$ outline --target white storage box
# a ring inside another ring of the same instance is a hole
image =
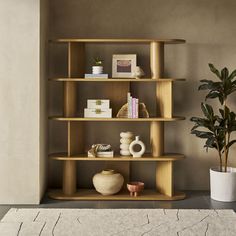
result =
[[[100,158],[105,157],[114,157],[114,151],[110,151],[106,152],[97,152],[97,156],[95,156],[99,158],[100,156]],[[88,152],[88,157],[93,157],[92,154]]]
[[[96,109],[109,109],[110,107],[110,100],[106,99],[98,100],[100,99],[96,100],[88,99],[87,102],[87,108]]]
[[[84,117],[87,118],[112,118],[112,109],[95,109],[85,108],[84,111]]]

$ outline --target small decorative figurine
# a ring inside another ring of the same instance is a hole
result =
[[[131,143],[129,147],[129,149],[130,153],[134,156],[132,157],[140,157],[144,154],[145,150],[145,146],[143,142],[140,140],[139,141],[139,136],[136,136],[134,141],[132,142]],[[134,146],[136,145],[138,145],[142,148],[141,149],[139,152],[135,152],[134,150]]]
[[[134,74],[134,77],[138,78],[142,78],[145,74],[141,67],[137,66],[136,66]]]
[[[133,139],[133,134],[130,132],[121,132],[120,135],[121,139],[120,140],[121,145],[120,143],[120,154],[123,156],[130,156],[131,154],[129,150],[129,146]]]

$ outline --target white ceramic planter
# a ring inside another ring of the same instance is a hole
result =
[[[93,66],[92,69],[92,74],[102,74],[103,72],[103,66]]]
[[[211,198],[215,200],[225,202],[229,202],[236,201],[236,168],[229,167],[227,168],[227,172],[220,172],[218,167],[215,168],[211,168],[210,171],[210,182],[211,194]]]

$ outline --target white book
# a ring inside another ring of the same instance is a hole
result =
[[[130,97],[131,95],[129,91],[127,94],[127,99],[128,113],[128,118],[130,118],[130,106],[129,105],[130,101]]]
[[[97,156],[95,157],[101,157],[99,158],[106,157],[114,157],[114,151],[108,151],[106,152],[97,152]],[[88,157],[93,157],[92,154],[88,152]]]
[[[128,105],[129,109],[128,118],[132,118],[132,96],[129,97],[129,101]]]
[[[85,78],[108,78],[108,74],[85,74]]]

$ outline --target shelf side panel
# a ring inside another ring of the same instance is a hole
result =
[[[168,118],[172,118],[173,109],[172,104],[172,82],[167,82],[165,83],[161,83],[157,84],[156,89],[157,108],[157,116]]]
[[[150,140],[152,155],[154,157],[162,156],[164,152],[164,122],[162,122],[152,121],[150,124]]]
[[[173,195],[173,162],[169,161],[165,161],[167,162],[161,162],[157,163],[156,170],[156,185],[157,191],[170,197],[174,196]]]

